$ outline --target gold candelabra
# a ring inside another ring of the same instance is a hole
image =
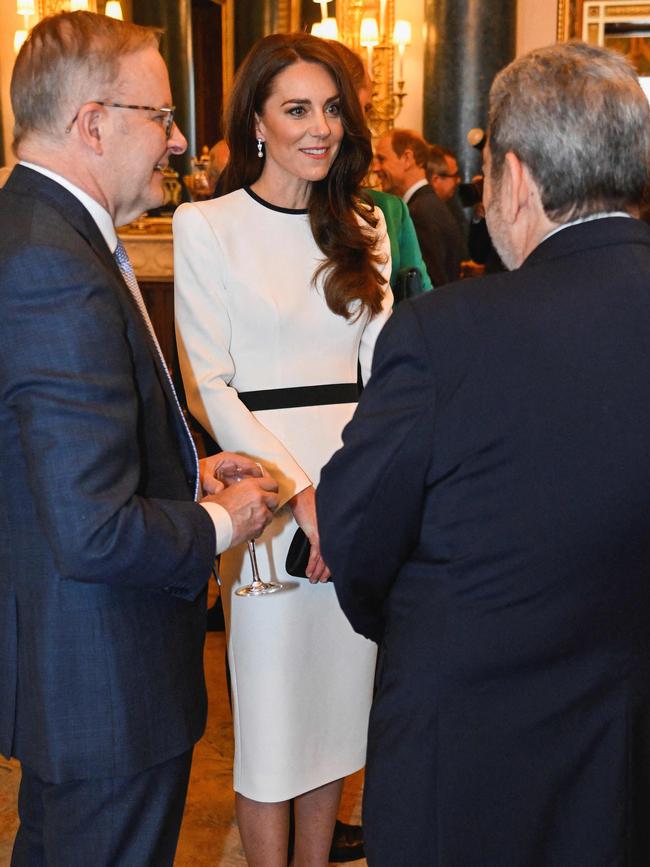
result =
[[[403,63],[405,50],[411,41],[411,26],[408,21],[402,20],[395,21],[395,0],[337,0],[337,14],[335,19],[328,17],[326,9],[328,0],[314,0],[321,3],[322,21],[311,30],[320,36],[338,39],[366,59],[368,72],[372,82],[372,99],[368,122],[374,136],[381,136],[392,128],[406,98]],[[395,77],[395,65],[399,71]]]

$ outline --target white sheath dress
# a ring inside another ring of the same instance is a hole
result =
[[[174,219],[176,321],[180,360],[190,410],[225,450],[241,452],[261,462],[280,484],[280,504],[310,484],[318,485],[320,469],[341,443],[341,431],[356,409],[352,403],[250,412],[238,398],[238,392],[356,382],[358,361],[367,380],[375,340],[391,310],[392,296],[388,287],[382,312],[369,321],[366,314],[352,322],[332,313],[312,275],[323,256],[313,239],[306,212],[277,209],[243,189],[216,200],[180,206]],[[297,526],[287,505],[282,506],[256,545],[260,573],[284,584],[286,590],[266,597],[237,597],[233,590],[252,579],[245,544],[222,555],[220,573],[227,630],[235,732],[234,789],[247,797],[268,803],[285,800],[358,770],[365,762],[367,725],[373,685],[376,645],[354,633],[340,609],[332,583],[312,585],[306,580],[287,577],[284,567],[288,547]],[[386,257],[383,274],[390,275],[390,253],[382,214],[376,209],[378,248]]]

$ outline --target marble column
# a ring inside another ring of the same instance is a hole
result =
[[[468,180],[480,168],[480,155],[467,143],[466,134],[472,128],[486,126],[489,88],[496,73],[515,57],[516,0],[425,0],[426,41],[425,46],[423,117],[423,134],[428,141],[450,148],[457,154],[464,181]]]

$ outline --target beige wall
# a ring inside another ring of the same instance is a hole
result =
[[[516,51],[518,56],[530,50],[556,42],[557,0],[518,0],[517,7],[517,18]]]

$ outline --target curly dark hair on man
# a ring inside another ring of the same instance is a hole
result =
[[[360,186],[372,159],[370,136],[354,86],[338,53],[326,41],[304,33],[270,35],[257,41],[245,58],[236,75],[226,113],[226,138],[231,155],[222,177],[220,192],[227,193],[254,183],[263,171],[264,161],[257,157],[255,115],[262,116],[276,76],[286,68],[299,61],[321,64],[331,76],[336,85],[340,102],[340,115],[344,132],[339,151],[327,176],[311,185],[308,210],[313,236],[325,260],[315,271],[313,279],[323,275],[325,300],[333,312],[346,318],[359,314],[365,309],[374,315],[380,311],[386,281],[379,271],[380,257],[375,248],[377,217],[360,196]]]

